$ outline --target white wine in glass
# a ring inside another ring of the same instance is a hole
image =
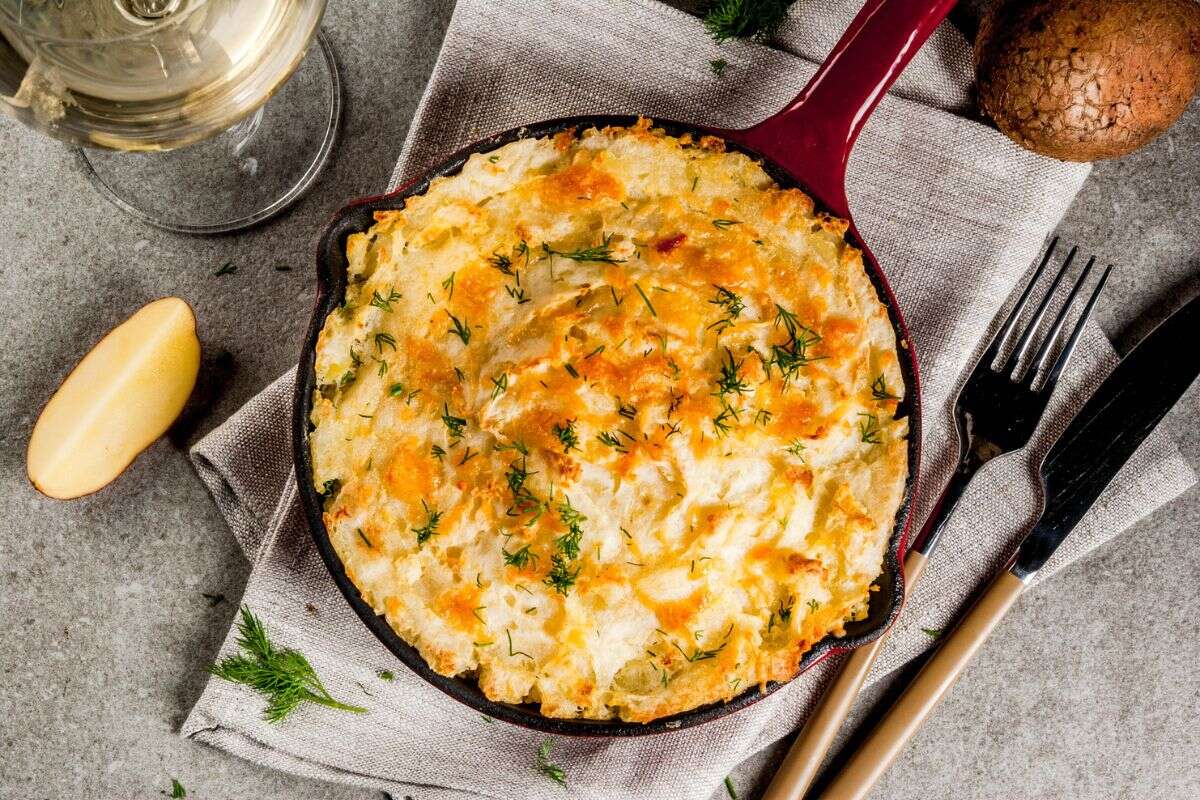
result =
[[[340,116],[341,100],[337,67],[327,42],[317,33],[326,0],[0,0],[0,109],[28,125],[85,148],[80,154],[97,186],[117,204],[145,220],[170,229],[191,232],[219,232],[245,227],[282,210],[308,187],[330,154]]]

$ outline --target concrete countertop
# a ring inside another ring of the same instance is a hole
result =
[[[448,0],[333,0],[325,24],[338,50],[348,97],[342,137],[331,165],[312,193],[282,218],[253,231],[228,237],[190,238],[154,230],[122,214],[96,195],[67,147],[0,117],[0,500],[8,515],[0,537],[0,798],[156,798],[176,776],[195,798],[369,798],[379,794],[274,773],[177,737],[176,730],[200,691],[209,665],[232,619],[249,566],[184,456],[185,441],[160,440],[112,487],[88,498],[64,504],[38,496],[24,478],[24,450],[35,415],[70,366],[97,337],[150,298],[175,293],[195,305],[207,356],[234,365],[197,425],[201,433],[222,420],[293,363],[312,300],[311,241],[327,216],[347,199],[382,191],[433,63],[453,4]],[[1018,605],[962,681],[879,787],[877,797],[974,800],[1009,798],[1179,798],[1200,796],[1200,665],[1195,658],[1200,637],[1200,491],[1194,490],[1090,557],[1070,567]],[[1200,103],[1163,139],[1127,159],[1098,165],[1058,232],[1120,266],[1100,307],[1099,322],[1122,348],[1200,287]],[[1200,465],[1200,433],[1193,423],[1199,398],[1195,388],[1165,423],[1194,467]],[[742,797],[754,797],[756,764],[734,775]],[[235,275],[213,277],[226,260],[240,266]],[[225,594],[231,601],[211,607],[202,593]],[[265,293],[275,309],[264,316],[256,306]]]

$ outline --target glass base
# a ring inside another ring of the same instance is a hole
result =
[[[77,150],[92,183],[119,208],[152,225],[178,233],[213,234],[245,229],[276,216],[297,201],[313,183],[331,155],[342,111],[341,84],[332,46],[321,31],[300,65],[269,101],[245,119],[211,139],[173,151],[132,153],[95,149]]]

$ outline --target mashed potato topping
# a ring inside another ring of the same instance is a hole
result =
[[[738,695],[750,687],[792,677],[809,647],[864,614],[901,498],[907,470],[904,421],[892,419],[903,388],[892,325],[840,220],[819,214],[805,193],[779,187],[751,158],[724,150],[720,140],[673,137],[642,124],[517,141],[469,159],[458,175],[438,179],[400,210],[378,212],[373,228],[348,240],[349,280],[344,306],[329,315],[318,342],[311,450],[331,541],[366,600],[442,675],[471,674],[494,701],[538,703],[547,716],[646,721]]]

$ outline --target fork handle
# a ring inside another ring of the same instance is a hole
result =
[[[850,710],[888,634],[886,630],[877,640],[853,650],[845,660],[802,728],[763,796],[761,800],[801,800],[815,777],[824,758]],[[923,573],[927,560],[925,554],[911,549],[904,560],[906,598]]]
[[[861,800],[867,796],[878,780],[894,761],[943,698],[1026,587],[1026,583],[1006,569],[992,582],[957,626],[947,637],[898,700],[821,795],[822,800]]]

